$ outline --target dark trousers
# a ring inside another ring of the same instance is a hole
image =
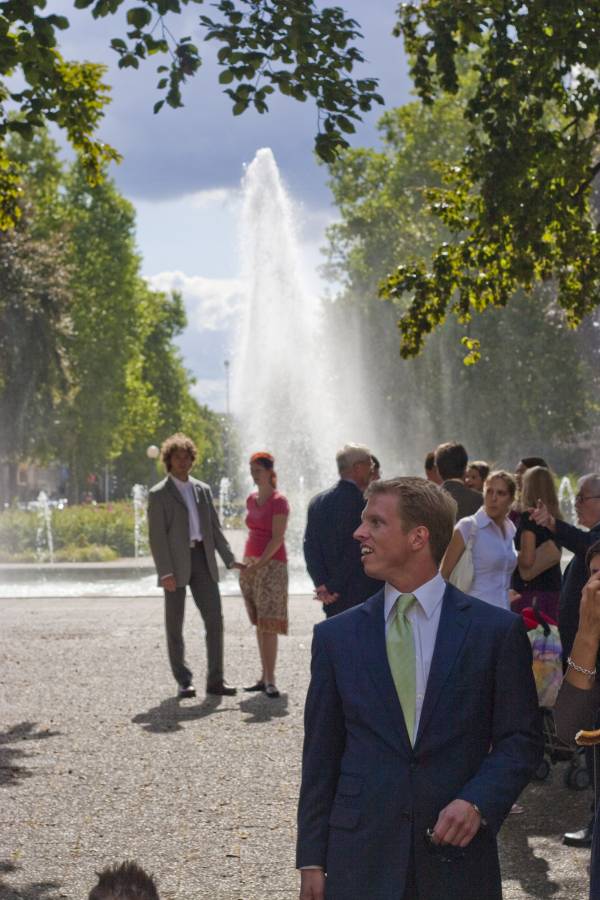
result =
[[[191,548],[191,574],[189,585],[195,603],[204,621],[207,659],[207,686],[213,686],[223,681],[223,620],[219,587],[210,574],[206,560],[203,543]],[[181,686],[192,682],[192,673],[185,660],[185,651],[183,633],[186,587],[179,587],[173,592],[165,592],[165,619],[168,655],[174,677]]]

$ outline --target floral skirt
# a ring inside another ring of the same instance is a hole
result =
[[[263,567],[257,570],[242,570],[240,574],[240,586],[250,621],[262,632],[286,635],[288,631],[288,574],[287,563],[272,559]],[[256,558],[246,557],[243,562],[248,563],[255,562]]]

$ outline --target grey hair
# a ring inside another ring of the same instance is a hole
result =
[[[340,474],[352,467],[355,463],[371,461],[371,450],[365,445],[353,443],[348,443],[341,448],[336,454],[336,463]]]
[[[590,473],[581,477],[578,481],[578,486],[580,487],[584,485],[591,487],[594,492],[600,494],[600,473]]]

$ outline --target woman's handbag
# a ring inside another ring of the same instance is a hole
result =
[[[472,547],[475,539],[477,527],[473,517],[471,517],[471,530],[463,552],[451,573],[448,580],[452,584],[464,593],[468,593],[474,580],[474,567],[472,555]]]

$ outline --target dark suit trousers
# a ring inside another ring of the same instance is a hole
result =
[[[220,592],[217,584],[210,575],[202,542],[201,543],[190,550],[192,569],[189,584],[193,598],[204,621],[207,658],[207,675],[206,682],[209,687],[223,681],[223,622]],[[185,660],[185,651],[183,633],[186,587],[179,587],[173,592],[165,592],[165,620],[168,652],[170,664],[176,680],[181,686],[192,682],[192,673]]]

